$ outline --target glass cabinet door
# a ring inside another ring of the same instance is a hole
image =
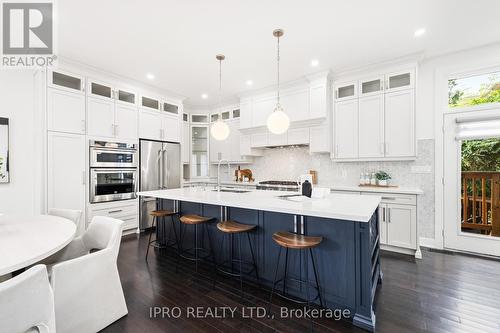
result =
[[[159,106],[160,102],[158,100],[144,96],[142,96],[141,101],[141,106],[143,107],[159,110]]]
[[[360,90],[360,96],[365,96],[378,94],[384,91],[384,80],[383,76],[380,77],[370,78],[363,80],[360,81],[359,92]]]
[[[118,101],[130,104],[136,104],[136,94],[132,92],[127,91],[120,89],[117,90],[117,95],[116,97]]]
[[[405,71],[395,72],[387,75],[386,88],[387,91],[395,91],[413,88],[414,84],[414,75],[413,71],[409,70],[410,71]]]
[[[335,94],[336,100],[345,100],[355,98],[357,97],[357,82],[351,82],[353,83],[349,83],[338,85],[336,86],[335,90]]]
[[[206,125],[204,126],[191,126],[191,177],[208,177],[209,169],[209,153],[208,149],[209,135],[209,129]]]
[[[65,72],[57,71],[50,71],[49,74],[49,86],[56,88],[74,92],[84,92],[84,81],[83,77]]]

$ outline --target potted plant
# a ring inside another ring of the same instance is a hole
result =
[[[376,176],[377,182],[379,186],[388,186],[389,182],[389,181],[391,178],[391,177],[387,172],[383,171],[378,171],[375,176]]]

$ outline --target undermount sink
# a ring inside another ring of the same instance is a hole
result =
[[[252,191],[245,190],[229,189],[220,189],[220,191],[216,189],[215,189],[211,191],[217,192],[221,192],[238,193],[247,193]]]
[[[276,197],[283,200],[286,200],[296,202],[301,202],[305,201],[310,200],[310,198],[302,195],[300,194],[291,194],[287,195],[280,195]]]

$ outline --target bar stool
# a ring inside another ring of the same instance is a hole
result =
[[[156,227],[158,233],[159,226],[158,223],[159,218],[162,223],[162,231],[164,241],[165,239],[165,244],[160,244],[158,239],[151,240],[152,236],[152,232],[150,232],[148,243],[148,247],[146,253],[146,261],[148,260],[149,248],[152,246],[156,248],[163,249],[173,245],[178,244],[177,232],[174,223],[174,218],[173,218],[176,213],[172,211],[168,210],[154,210],[149,213],[153,218],[152,227]],[[171,217],[172,228],[174,232],[175,241],[170,239],[170,231],[167,238],[166,231],[165,218],[169,216]],[[169,244],[170,242],[174,242],[170,245]]]
[[[216,265],[215,258],[213,250],[213,245],[209,229],[206,224],[215,218],[211,217],[207,217],[191,214],[180,216],[181,227],[180,230],[179,257],[195,262],[195,269],[198,273],[198,262],[201,260],[208,259],[210,258],[214,266],[214,273],[215,275]],[[194,246],[190,248],[186,249],[182,248],[183,241],[185,234],[184,228],[189,225],[194,226]],[[198,225],[202,225],[204,229],[207,234],[209,241],[210,249],[203,248],[203,238],[201,246],[199,243]],[[205,254],[200,257],[199,252],[205,252]],[[176,271],[178,267],[179,260],[177,260],[176,267]]]
[[[243,275],[249,275],[253,272],[255,273],[258,283],[260,281],[252,244],[250,237],[250,232],[258,226],[244,224],[231,220],[227,220],[218,223],[217,228],[228,236],[230,242],[231,258],[218,264],[218,271],[224,274],[234,277],[239,277],[240,283],[241,296],[243,297]],[[241,246],[243,234],[246,234],[250,250],[252,262],[243,260],[242,248]],[[238,235],[238,258],[234,258],[234,252],[233,248],[234,244],[234,235]],[[251,265],[251,269],[246,272],[243,272],[243,265]],[[234,267],[233,263],[238,263],[239,267],[238,273],[234,273]],[[232,270],[230,271],[224,269],[225,264],[229,262]],[[224,244],[225,236],[221,244],[221,249],[220,253],[223,253],[222,249]]]
[[[309,307],[311,303],[319,299],[320,304],[323,308],[323,302],[321,297],[320,286],[318,280],[318,276],[312,249],[320,245],[323,239],[322,237],[306,236],[288,232],[279,231],[273,234],[272,238],[280,246],[274,280],[269,302],[270,307],[273,295],[273,293],[287,300],[300,304],[305,304]],[[289,249],[293,249],[301,251],[308,251],[311,259],[315,280],[315,287],[309,280],[309,268],[306,262],[305,267],[305,280],[287,277],[288,259],[288,255]],[[302,285],[306,285],[306,294],[307,298],[305,300],[289,295],[286,288],[289,281],[296,282],[302,287]],[[284,266],[285,272],[282,278],[278,279],[279,264],[283,247],[286,249]],[[313,286],[317,293],[313,298],[310,297],[309,286]],[[282,292],[275,292],[279,283],[283,283]]]

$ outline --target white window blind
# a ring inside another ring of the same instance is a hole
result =
[[[495,117],[479,118],[471,117],[463,118],[459,118],[456,120],[457,124],[457,129],[456,140],[466,140],[483,139],[499,137],[500,139],[500,116],[493,116]]]

